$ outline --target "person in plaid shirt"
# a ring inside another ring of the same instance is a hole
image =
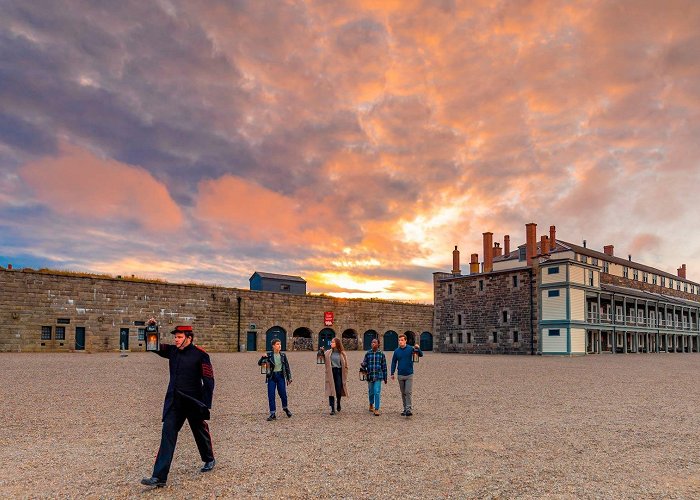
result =
[[[376,338],[371,341],[371,348],[365,355],[362,365],[367,372],[369,404],[369,411],[374,413],[375,416],[379,416],[380,412],[381,382],[387,383],[387,364],[385,354],[379,350],[379,342]]]

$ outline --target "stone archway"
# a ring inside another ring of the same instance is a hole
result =
[[[292,350],[299,351],[310,351],[314,350],[313,342],[312,337],[312,333],[310,329],[305,327],[301,327],[293,331],[292,337]]]
[[[278,338],[280,339],[282,345],[281,349],[284,351],[287,350],[287,337],[285,329],[280,326],[274,326],[266,331],[266,351],[272,351],[271,343],[273,339]]]
[[[344,349],[349,350],[358,350],[358,343],[357,332],[353,329],[347,329],[342,333],[341,340]]]
[[[390,330],[384,333],[383,339],[384,351],[393,351],[398,348],[398,335],[394,330]]]
[[[318,342],[319,347],[323,347],[325,349],[329,349],[331,341],[336,335],[333,329],[329,328],[323,328],[319,333],[319,344]]]
[[[420,334],[420,349],[423,351],[433,351],[433,335],[429,332],[425,331]]]
[[[365,332],[363,336],[363,341],[362,348],[365,350],[369,350],[371,347],[371,342],[374,338],[379,339],[379,337],[378,333],[374,330],[370,329]]]
[[[403,334],[405,334],[407,338],[407,345],[408,345],[412,346],[416,344],[416,334],[412,331],[407,331]]]

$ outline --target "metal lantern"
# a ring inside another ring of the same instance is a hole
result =
[[[160,351],[159,328],[155,320],[149,320],[148,324],[147,324],[145,329],[146,345],[146,351],[155,352]]]
[[[321,347],[317,352],[316,360],[316,364],[325,364],[325,354],[323,349]]]
[[[360,369],[359,372],[359,380],[362,381],[367,381],[368,379],[368,373],[366,370]]]
[[[414,363],[418,363],[420,358],[418,351],[414,349],[412,357],[412,359]]]
[[[266,359],[265,362],[264,360],[260,366],[261,373],[260,371],[260,373],[265,375],[269,374],[269,363]]]

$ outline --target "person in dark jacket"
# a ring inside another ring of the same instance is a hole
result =
[[[369,410],[376,416],[380,415],[381,386],[382,382],[387,383],[387,367],[386,356],[379,348],[379,340],[375,337],[371,342],[371,349],[367,351],[361,365],[366,373],[368,384]]]
[[[210,472],[215,464],[210,433],[206,420],[210,418],[210,410],[212,405],[214,385],[213,370],[208,353],[193,344],[193,331],[191,326],[177,326],[172,332],[175,344],[161,344],[160,350],[155,352],[160,356],[169,359],[170,379],[164,403],[162,422],[163,422],[161,442],[151,477],[142,479],[141,484],[159,487],[166,484],[179,432],[187,419],[204,465],[200,472]]]
[[[283,410],[288,417],[292,417],[292,414],[288,408],[288,400],[287,396],[286,385],[292,383],[292,376],[288,360],[286,354],[281,351],[281,341],[278,339],[272,339],[272,351],[262,356],[258,362],[259,367],[264,363],[268,363],[268,371],[266,375],[269,408],[270,414],[267,419],[269,421],[276,420],[276,398],[275,391],[277,391],[281,399]]]
[[[398,370],[398,378],[402,399],[404,411],[400,415],[409,417],[413,415],[412,400],[413,376],[413,358],[414,352],[417,356],[422,357],[423,353],[418,343],[411,347],[407,345],[407,338],[405,334],[400,334],[398,338],[399,346],[394,352],[392,356],[391,367],[391,379],[394,380],[394,373]]]

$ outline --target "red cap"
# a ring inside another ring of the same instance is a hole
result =
[[[183,333],[187,336],[193,336],[193,330],[192,326],[186,325],[182,326],[176,326],[174,330],[173,329],[170,334]]]

